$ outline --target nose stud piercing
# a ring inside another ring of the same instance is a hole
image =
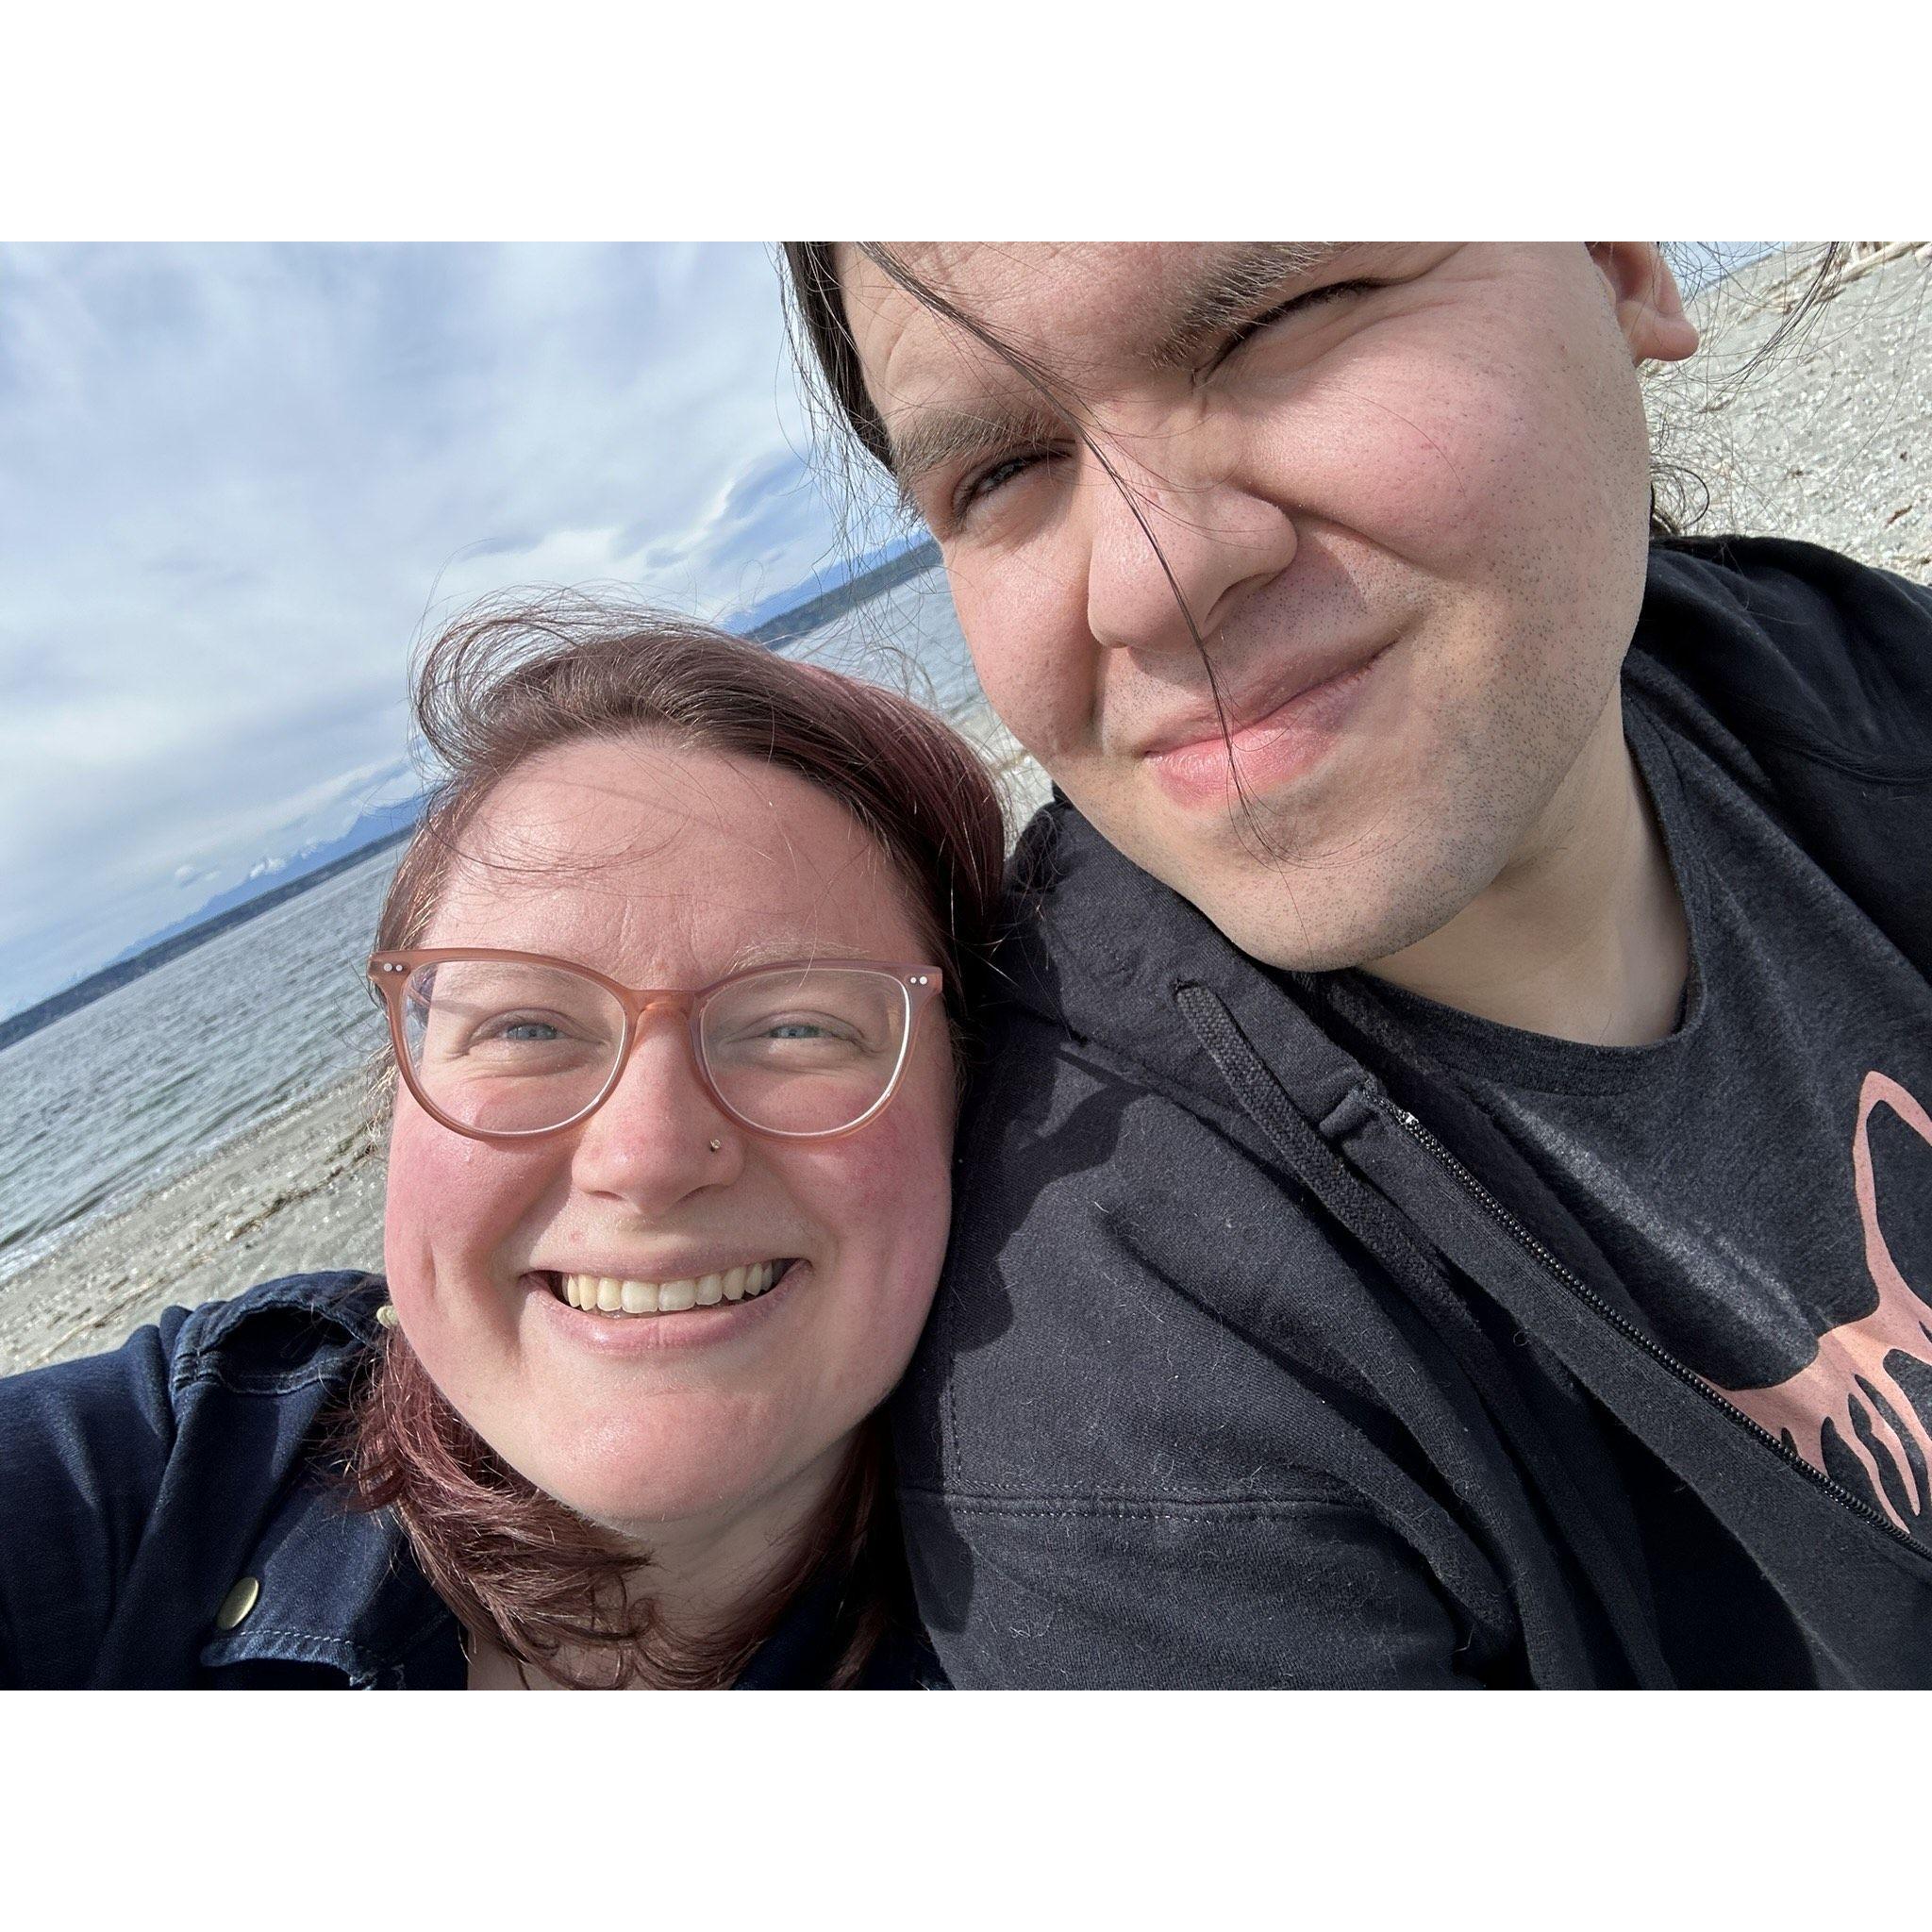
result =
[[[722,1140],[714,1138],[708,1141],[709,1150],[714,1153],[722,1150]]]

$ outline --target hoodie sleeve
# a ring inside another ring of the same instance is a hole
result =
[[[1173,1103],[1111,1079],[1041,1036],[1010,1094],[983,1095],[965,1142],[953,1251],[927,1333],[896,1407],[903,1509],[921,1608],[947,1674],[957,1685],[987,1687],[1465,1687],[1497,1674],[1497,1660],[1518,1646],[1507,1593],[1408,1437],[1368,1384],[1317,1332],[1341,1325],[1357,1358],[1413,1359],[1414,1347],[1317,1223],[1243,1154]]]

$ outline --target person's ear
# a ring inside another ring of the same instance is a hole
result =
[[[1694,352],[1699,334],[1687,316],[1674,276],[1656,244],[1647,242],[1595,242],[1587,244],[1590,256],[1607,285],[1620,329],[1628,344],[1633,362],[1682,360]]]

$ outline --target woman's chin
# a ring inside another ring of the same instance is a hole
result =
[[[741,1442],[718,1457],[666,1452],[655,1445],[645,1445],[635,1457],[610,1456],[606,1436],[602,1470],[589,1466],[600,1458],[590,1455],[558,1457],[552,1466],[525,1469],[528,1478],[573,1512],[628,1541],[648,1547],[663,1536],[706,1527],[720,1528],[760,1503],[776,1486],[774,1457],[744,1454]]]

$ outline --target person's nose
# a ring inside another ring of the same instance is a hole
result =
[[[580,1130],[572,1163],[572,1181],[585,1192],[617,1199],[642,1218],[656,1219],[699,1190],[729,1184],[741,1171],[745,1154],[744,1131],[721,1110],[696,1074],[681,1021],[649,1014],[614,1089]]]
[[[1223,437],[1208,424],[1100,442],[1115,473],[1111,477],[1090,453],[1081,485],[1090,543],[1087,586],[1088,621],[1092,638],[1105,646],[1156,654],[1194,650],[1184,605],[1204,641],[1211,640],[1246,599],[1290,565],[1297,550],[1295,525],[1287,509],[1241,479]]]

